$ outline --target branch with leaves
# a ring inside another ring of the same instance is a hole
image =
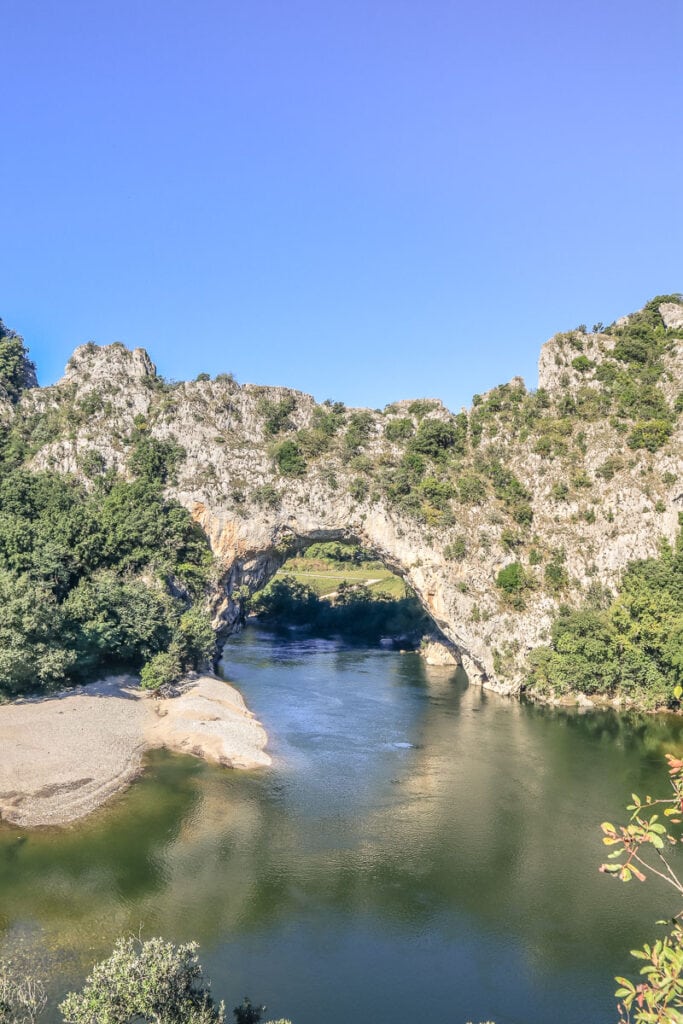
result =
[[[631,814],[628,824],[616,826],[609,822],[602,822],[603,843],[614,848],[608,856],[608,862],[601,865],[600,870],[626,883],[634,878],[642,882],[651,874],[673,888],[683,898],[683,884],[666,856],[683,842],[683,761],[669,754],[667,758],[672,796],[654,799],[648,795],[644,800],[634,793],[627,809]],[[681,909],[670,921],[657,922],[674,926],[665,937],[631,952],[636,959],[644,962],[640,972],[644,980],[637,983],[621,977],[615,978],[619,986],[616,992],[621,1024],[683,1024],[683,927],[680,922],[683,913]]]

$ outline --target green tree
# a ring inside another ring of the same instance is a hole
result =
[[[576,609],[563,608],[552,625],[550,646],[536,649],[529,656],[529,687],[542,693],[562,694],[571,690],[613,696],[619,694],[634,698],[643,706],[678,706],[677,688],[683,684],[683,540],[680,534],[674,549],[663,543],[660,557],[631,563],[623,576],[619,595],[612,601],[602,587],[589,589],[584,604]],[[555,574],[564,571],[560,553],[556,552],[545,570],[555,566],[547,582],[554,589],[567,582]]]
[[[143,689],[154,691],[160,688],[174,683],[179,680],[182,674],[182,661],[176,648],[172,646],[169,650],[158,653],[143,666],[140,673],[140,681]]]
[[[24,344],[23,339],[14,332],[6,328],[4,324],[0,319],[0,397],[5,396],[16,402],[22,390],[35,381],[35,367],[28,357],[28,351]]]

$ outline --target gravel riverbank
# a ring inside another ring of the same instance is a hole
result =
[[[268,739],[264,729],[248,710],[239,692],[220,679],[206,675],[186,682],[179,696],[159,699],[141,690],[133,677],[119,676],[43,698],[25,699],[0,706],[0,819],[24,828],[65,824],[87,815],[124,788],[142,771],[144,752],[153,747],[163,747],[236,768],[252,768],[270,765],[270,757],[263,751]]]

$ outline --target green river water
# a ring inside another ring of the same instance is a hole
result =
[[[630,792],[665,792],[664,752],[683,750],[681,719],[601,712],[585,714],[526,705],[469,687],[461,673],[426,667],[419,657],[250,627],[226,646],[224,668],[269,732],[273,769],[244,773],[225,771],[188,758],[156,753],[141,780],[92,818],[67,829],[28,833],[0,828],[0,948],[49,978],[53,998],[82,982],[93,960],[105,956],[118,935],[131,932],[199,942],[216,993],[233,1006],[245,993],[298,1024],[495,1021],[499,1024],[588,1024],[614,1021],[613,974],[632,971],[628,949],[658,934],[654,921],[680,908],[655,883],[622,885],[597,873],[603,857],[599,821],[619,819]]]

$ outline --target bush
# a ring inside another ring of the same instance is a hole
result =
[[[283,431],[292,429],[293,426],[289,417],[296,407],[296,398],[292,395],[287,395],[278,401],[274,401],[264,397],[260,398],[257,404],[257,410],[264,420],[264,430],[267,435],[274,436]]]
[[[177,468],[185,456],[185,450],[174,441],[160,440],[150,435],[142,434],[136,441],[132,452],[128,460],[128,467],[135,476],[148,482],[156,482],[163,484],[175,482]]]
[[[451,450],[462,453],[465,448],[467,429],[467,417],[459,416],[454,423],[431,418],[422,420],[414,437],[411,442],[411,450],[438,460],[442,458]]]
[[[390,441],[401,441],[410,438],[414,433],[414,427],[411,419],[407,418],[396,418],[388,421],[385,426],[384,433],[385,438]]]
[[[361,410],[351,414],[349,418],[344,442],[346,453],[350,455],[358,454],[359,449],[364,445],[372,433],[374,428],[374,418],[371,412]]]
[[[487,494],[486,484],[480,477],[473,473],[465,473],[459,479],[457,484],[459,497],[463,504],[482,504],[486,500]]]
[[[637,422],[632,432],[627,439],[628,446],[633,449],[645,449],[651,452],[657,451],[664,445],[671,435],[673,430],[672,424],[667,420],[658,419],[654,420]]]
[[[440,480],[435,477],[431,476],[424,479],[420,485],[420,492],[425,500],[435,508],[440,510],[444,510],[453,496],[453,487],[448,481]]]
[[[596,469],[596,475],[601,477],[606,481],[612,480],[615,474],[624,468],[625,463],[622,457],[617,455],[613,455],[608,457],[602,465]]]
[[[176,641],[184,665],[195,668],[213,661],[216,649],[216,639],[209,611],[196,605],[183,613],[180,619],[179,627],[176,633]]]
[[[366,479],[360,477],[356,477],[351,482],[349,486],[349,492],[355,501],[362,502],[367,497],[369,490],[369,486]]]
[[[496,585],[507,594],[512,594],[519,593],[527,587],[528,583],[528,579],[522,563],[514,562],[509,564],[499,571],[496,577]]]
[[[157,690],[162,686],[171,684],[177,681],[182,676],[182,665],[181,660],[177,652],[169,650],[159,653],[143,666],[140,674],[141,688],[148,690]]]
[[[255,503],[261,507],[265,508],[276,509],[280,507],[281,503],[281,494],[272,484],[265,484],[254,489],[252,493],[252,497]]]
[[[274,455],[276,464],[281,474],[290,477],[300,477],[305,475],[307,470],[307,464],[301,453],[300,449],[294,441],[288,440],[278,445],[275,450]]]
[[[569,582],[569,578],[568,573],[561,559],[556,556],[544,567],[544,579],[549,589],[555,593],[559,592],[567,587]]]
[[[180,1024],[224,1024],[224,1004],[215,1004],[197,956],[197,944],[176,945],[156,937],[144,942],[130,938],[118,940],[111,958],[94,966],[81,993],[69,993],[60,1008],[65,1024],[93,1024],[100,1021],[109,1024],[128,1024],[134,1020],[176,1022]]]

